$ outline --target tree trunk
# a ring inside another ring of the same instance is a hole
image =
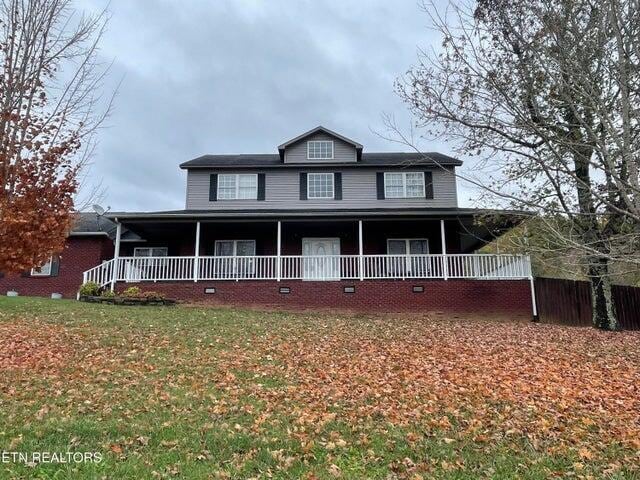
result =
[[[613,298],[612,287],[609,271],[608,259],[600,257],[595,259],[589,269],[590,285],[592,301],[592,320],[595,327],[600,329],[614,331],[620,330]]]

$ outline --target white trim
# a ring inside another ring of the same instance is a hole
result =
[[[335,174],[332,172],[308,172],[307,175],[307,199],[323,199],[328,200],[335,199]],[[312,175],[331,175],[331,196],[310,196],[310,180]]]
[[[334,150],[335,145],[333,140],[311,140],[307,142],[307,160],[333,160],[335,155]],[[310,148],[312,144],[326,144],[331,144],[331,156],[311,156]]]
[[[256,174],[249,173],[219,173],[217,179],[217,185],[216,198],[218,201],[237,200],[257,200],[258,196],[258,181],[259,181],[257,172]],[[243,198],[239,198],[240,184],[240,176],[251,176],[255,177],[255,197]],[[234,193],[236,195],[232,198],[221,198],[220,195],[220,179],[224,176],[228,176],[226,177],[235,176],[235,189]]]
[[[51,276],[51,273],[53,261],[53,256],[50,256],[48,261],[44,263],[39,267],[37,267],[39,271],[36,271],[36,268],[32,268],[30,274],[30,276],[39,277],[46,277]],[[48,270],[46,271],[42,271],[42,268],[48,266]]]
[[[423,171],[388,171],[384,173],[384,190],[385,198],[393,199],[402,198],[425,198],[426,192],[425,176]],[[423,189],[421,195],[407,195],[407,174],[420,174],[422,178],[422,185]],[[388,175],[402,175],[402,196],[393,196],[387,194],[387,181]]]
[[[478,280],[502,280],[509,279],[532,280],[529,256],[502,254],[416,254],[412,255],[368,254],[364,255],[306,255],[216,256],[198,256],[200,264],[199,281],[228,280],[238,281],[247,280],[276,280],[278,262],[280,264],[280,280],[356,280],[362,277],[366,279],[415,279],[444,278],[444,263],[449,265],[448,278]],[[120,257],[101,264],[83,273],[84,281],[94,281],[102,285],[118,281],[155,282],[160,281],[193,280],[193,256],[171,256],[167,257]],[[363,268],[358,267],[362,257]],[[338,240],[333,238],[324,240]]]

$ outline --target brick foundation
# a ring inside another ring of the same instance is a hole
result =
[[[360,312],[394,312],[435,311],[490,314],[531,315],[531,301],[529,281],[525,280],[430,280],[426,281],[396,280],[334,281],[322,282],[298,281],[272,281],[162,282],[118,283],[117,291],[134,285],[145,291],[157,291],[181,301],[244,306],[262,306],[271,308],[348,310]],[[105,237],[70,237],[61,256],[58,277],[34,277],[17,275],[0,277],[0,295],[15,289],[22,296],[49,296],[53,293],[60,293],[66,298],[74,298],[81,283],[83,272],[99,264],[102,260],[111,258],[113,251],[113,243]],[[215,288],[216,294],[205,294],[205,288]],[[344,287],[355,287],[354,293],[345,293]],[[289,287],[290,293],[286,294],[280,293],[280,289]],[[414,292],[413,287],[423,287],[423,292]]]
[[[363,281],[330,281],[324,282],[302,281],[259,281],[177,282],[166,282],[127,284],[119,282],[117,291],[133,285],[138,286],[141,290],[162,292],[168,297],[183,301],[244,306],[258,306],[300,309],[332,309],[365,312],[408,312],[415,311],[480,312],[484,314],[513,314],[531,316],[532,310],[529,280],[431,280],[427,281],[393,280],[367,280]],[[355,287],[354,293],[344,293],[344,287]],[[216,294],[205,294],[206,288],[215,288]],[[291,289],[289,294],[279,293],[282,287]],[[423,287],[424,291],[414,293],[413,286]]]
[[[111,258],[113,254],[113,244],[111,240],[102,236],[90,237],[70,237],[67,241],[65,248],[60,255],[58,276],[40,277],[34,277],[27,275],[8,275],[0,278],[0,294],[5,295],[8,290],[16,290],[20,296],[37,296],[50,297],[52,293],[61,293],[64,298],[76,298],[77,291],[82,282],[83,272],[94,267],[99,264],[105,259]]]

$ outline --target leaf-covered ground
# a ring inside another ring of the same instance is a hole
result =
[[[299,314],[188,307],[164,308],[99,306],[73,302],[0,297],[0,451],[101,452],[105,460],[98,464],[42,464],[0,463],[0,478],[500,478],[640,478],[640,332],[610,333],[513,321],[432,316],[372,317],[322,314]]]

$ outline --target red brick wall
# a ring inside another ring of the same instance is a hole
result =
[[[303,308],[349,310],[365,312],[393,312],[426,311],[501,313],[532,316],[529,280],[492,281],[462,280],[399,281],[387,280],[367,280],[362,281],[330,281],[326,282],[286,281],[277,282],[271,281],[166,282],[127,284],[118,284],[118,291],[134,284],[144,291],[158,291],[178,300],[233,305]],[[355,286],[355,293],[343,293],[344,286]],[[204,294],[206,287],[216,287],[216,294]],[[290,287],[290,294],[279,294],[279,287]],[[413,286],[424,286],[424,292],[416,293],[412,291]]]
[[[15,290],[22,296],[43,296],[50,297],[51,293],[61,293],[64,298],[75,298],[79,287],[81,285],[83,272],[98,265],[102,260],[111,258],[113,254],[113,242],[106,237],[93,236],[89,237],[70,237],[67,241],[66,247],[60,255],[59,271],[57,276],[47,277],[25,277],[18,275],[8,275],[0,278],[0,294],[5,295],[8,290]]]

